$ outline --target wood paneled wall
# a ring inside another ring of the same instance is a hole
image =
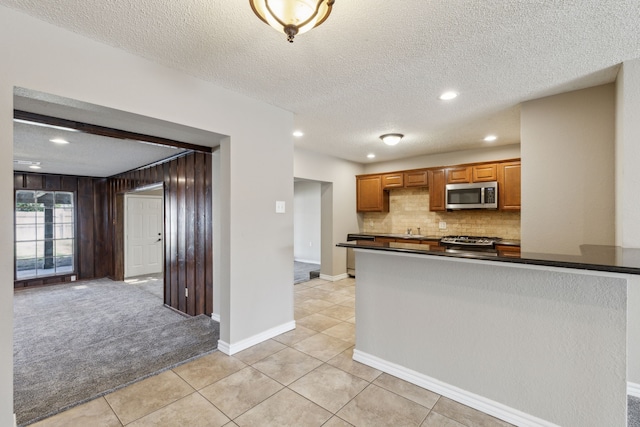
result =
[[[78,279],[88,279],[109,276],[108,263],[104,262],[104,239],[105,225],[104,216],[107,199],[105,191],[100,191],[106,184],[107,180],[103,178],[82,177],[18,172],[14,172],[14,189],[61,191],[67,191],[76,193],[76,250],[75,257],[76,275]],[[14,287],[38,286],[71,281],[71,274],[67,275],[14,281]]]
[[[77,195],[77,274],[79,279],[106,277],[121,281],[124,277],[124,243],[123,239],[124,209],[124,194],[139,188],[159,183],[164,185],[164,262],[165,304],[189,315],[211,314],[213,309],[212,291],[213,287],[212,218],[212,162],[210,153],[193,152],[164,163],[124,173],[106,179],[14,172],[15,189],[42,189],[62,191],[75,191]],[[71,279],[59,276],[54,278],[15,282],[16,287],[57,283]]]
[[[124,214],[123,203],[119,199],[125,192],[157,183],[163,183],[164,191],[164,239],[165,249],[164,264],[165,286],[165,304],[190,315],[211,314],[213,309],[212,302],[213,277],[212,230],[212,187],[211,182],[212,166],[211,155],[207,153],[192,153],[165,163],[111,177],[108,182],[110,206],[111,242],[114,278],[119,279],[124,278],[124,243],[122,239],[123,232],[115,232],[123,226]]]

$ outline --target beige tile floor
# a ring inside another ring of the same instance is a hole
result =
[[[66,427],[221,426],[420,426],[425,427],[510,426],[505,422],[352,360],[355,337],[355,280],[349,279],[333,282],[316,279],[295,286],[295,307],[296,329],[231,356],[216,352],[152,377],[39,422],[34,427]]]

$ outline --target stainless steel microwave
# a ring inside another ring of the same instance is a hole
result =
[[[461,209],[498,209],[498,183],[494,181],[491,182],[468,183],[458,184],[447,184],[445,188],[446,204],[446,209],[450,210]]]

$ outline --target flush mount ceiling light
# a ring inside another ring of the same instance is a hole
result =
[[[55,139],[51,139],[48,141],[58,144],[69,144],[69,141],[66,140],[61,138],[53,138]]]
[[[297,137],[301,137],[305,135],[304,134],[303,132],[298,130],[293,132],[293,136]]]
[[[321,24],[327,19],[330,14],[335,0],[249,0],[251,6],[255,14],[263,21],[278,31],[283,33],[287,36],[287,40],[292,43],[296,35],[304,33]]]
[[[403,137],[405,135],[396,133],[391,133],[393,134],[385,134],[380,136],[380,138],[386,145],[393,146],[398,144]]]
[[[371,153],[367,155],[367,158],[372,159],[376,157],[375,154]]]
[[[458,95],[458,93],[454,91],[449,91],[442,93],[439,97],[440,100],[446,100],[444,101],[455,99]]]
[[[497,140],[497,136],[493,135],[487,135],[484,139],[485,142],[492,142]]]

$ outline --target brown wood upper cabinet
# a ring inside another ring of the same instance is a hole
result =
[[[389,208],[389,194],[383,190],[383,186],[382,175],[370,175],[366,176],[357,176],[356,179],[357,212],[388,212]]]
[[[447,184],[481,182],[497,181],[497,164],[493,163],[488,164],[484,164],[472,166],[467,166],[448,168],[447,171]]]
[[[482,182],[497,181],[497,164],[493,163],[491,164],[487,164],[477,165],[472,167],[472,182]]]
[[[498,164],[499,210],[514,211],[521,211],[521,161],[512,161]]]
[[[425,168],[424,170],[410,171],[404,173],[404,187],[428,187],[428,172]]]
[[[383,189],[396,188],[400,188],[404,186],[404,175],[401,171],[397,173],[385,174],[382,177]]]
[[[446,211],[445,196],[445,188],[446,176],[445,169],[428,170],[429,194],[429,207],[430,211]]]
[[[446,184],[463,183],[467,183],[471,182],[472,173],[471,172],[471,167],[456,167],[452,168],[448,168],[446,171]]]

